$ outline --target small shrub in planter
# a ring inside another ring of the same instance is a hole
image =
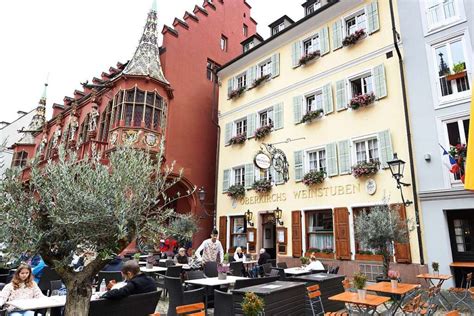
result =
[[[307,123],[312,122],[312,121],[321,117],[323,117],[322,116],[324,112],[322,109],[318,109],[316,110],[307,112],[303,117],[301,121],[301,123]]]
[[[231,138],[229,142],[230,145],[239,144],[243,144],[246,140],[247,139],[245,135],[241,134],[240,134]]]
[[[351,46],[355,44],[366,35],[365,31],[362,29],[355,31],[354,33],[345,37],[342,42],[343,46]]]
[[[259,86],[263,83],[267,81],[270,77],[270,74],[266,74],[268,75],[265,75],[255,80],[252,85],[252,88],[255,88]]]
[[[273,128],[273,125],[271,124],[267,125],[265,125],[258,128],[255,133],[255,139],[259,140],[262,139],[271,133],[271,129]]]
[[[326,248],[322,250],[323,253],[327,254],[331,254],[335,251],[331,248]]]
[[[237,89],[230,92],[229,97],[229,99],[232,99],[240,97],[245,91],[246,87],[241,87]]]
[[[252,292],[246,292],[243,300],[241,304],[242,310],[245,316],[257,316],[262,315],[262,314],[264,310],[265,304],[262,298],[259,297],[259,296]]]
[[[303,178],[303,183],[308,186],[310,186],[322,183],[324,180],[325,176],[325,172],[324,171],[320,171],[314,170],[305,174]]]
[[[355,178],[359,178],[363,176],[366,176],[374,174],[378,172],[380,166],[380,162],[377,160],[374,161],[357,163],[356,165],[352,166],[352,174]]]
[[[300,58],[299,63],[301,65],[305,65],[312,60],[313,60],[320,57],[321,55],[320,50],[319,50],[312,52],[305,55]]]
[[[310,258],[303,256],[301,257],[300,258],[301,263],[303,266],[309,264],[310,262]]]
[[[360,108],[361,107],[367,106],[371,104],[375,101],[375,97],[374,93],[370,93],[366,94],[361,94],[356,96],[351,99],[349,104],[349,108],[356,110]]]
[[[257,193],[267,193],[272,190],[272,185],[270,181],[265,179],[255,181],[252,187]]]
[[[227,195],[232,198],[235,199],[243,198],[245,195],[245,187],[242,185],[237,184],[237,185],[231,185],[227,191]]]

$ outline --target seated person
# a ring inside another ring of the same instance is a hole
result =
[[[175,256],[174,261],[177,264],[188,264],[188,257],[187,257],[185,248],[180,248],[177,255]]]
[[[29,265],[22,263],[15,272],[11,283],[7,284],[0,293],[0,307],[5,304],[9,305],[8,304],[9,301],[20,299],[25,299],[40,298],[44,296],[36,283],[33,279],[32,269]],[[9,316],[33,316],[35,312],[31,311],[17,311],[12,307],[7,307],[8,313]]]
[[[36,283],[39,283],[41,277],[43,273],[43,271],[46,266],[45,262],[43,260],[40,255],[36,254],[31,260],[31,264],[32,274]]]
[[[119,299],[127,297],[131,295],[146,293],[152,292],[158,290],[155,281],[150,277],[140,272],[140,268],[138,263],[134,260],[129,260],[123,264],[121,271],[122,272],[122,276],[126,283],[126,285],[119,289],[114,289],[109,291],[102,296],[102,298],[111,299]]]
[[[123,264],[123,258],[119,256],[114,256],[114,258],[101,270],[104,271],[117,272],[121,271]]]
[[[234,261],[238,262],[241,261],[241,262],[245,261],[245,254],[243,252],[241,247],[237,247],[234,254],[233,259],[234,257]]]
[[[315,271],[324,271],[325,269],[322,263],[312,254],[310,258],[310,264],[306,267],[310,270]]]
[[[252,269],[251,273],[253,277],[257,277],[259,274],[262,275],[263,275],[263,268],[261,267],[262,265],[267,263],[267,261],[271,259],[270,253],[269,255],[263,247],[259,252],[260,253],[258,261],[258,265]]]

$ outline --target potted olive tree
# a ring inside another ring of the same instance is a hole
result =
[[[432,262],[432,266],[433,272],[435,276],[439,276],[439,263],[437,262]]]

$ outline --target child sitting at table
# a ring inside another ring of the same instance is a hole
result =
[[[7,284],[0,293],[0,307],[5,304],[11,301],[21,299],[27,299],[40,298],[44,296],[36,283],[34,282],[31,268],[29,265],[22,263],[15,272],[11,283]],[[35,312],[31,311],[23,311],[15,310],[14,306],[10,306],[6,308],[9,313],[8,316],[33,316]]]

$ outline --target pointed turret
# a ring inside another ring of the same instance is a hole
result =
[[[156,0],[154,0],[152,7],[149,13],[145,27],[137,49],[133,57],[123,71],[123,74],[146,76],[149,76],[166,84],[169,84],[162,71],[160,58],[159,54],[158,33],[157,9]]]
[[[43,92],[37,107],[30,123],[26,129],[22,129],[21,131],[24,135],[22,137],[18,142],[20,144],[33,144],[35,143],[33,134],[36,132],[41,131],[46,121],[45,116],[47,91],[48,83],[45,83]]]

